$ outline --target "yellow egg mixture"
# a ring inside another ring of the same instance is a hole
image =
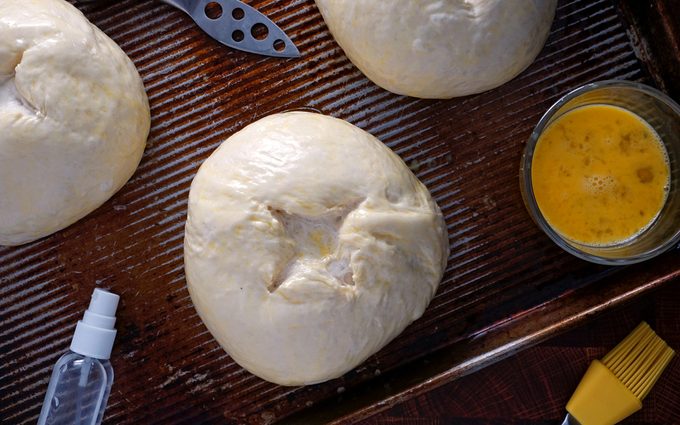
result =
[[[654,220],[664,205],[669,187],[669,161],[665,148],[655,131],[640,117],[622,108],[605,105],[588,105],[568,112],[551,123],[538,140],[532,162],[532,183],[535,197],[541,212],[552,228],[569,240],[588,245],[606,246],[621,243],[632,238],[648,227]]]

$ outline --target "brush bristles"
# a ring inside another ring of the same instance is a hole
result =
[[[642,402],[674,355],[674,351],[644,322],[643,322],[619,344],[603,358],[602,363]]]

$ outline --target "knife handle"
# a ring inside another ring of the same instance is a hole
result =
[[[198,1],[199,0],[160,0],[163,2],[170,5],[175,7],[183,11],[188,14],[194,9]]]
[[[252,53],[269,56],[290,58],[300,56],[298,49],[281,28],[260,12],[251,6],[238,0],[162,0],[162,1],[187,13],[203,31],[219,42],[233,48]],[[216,16],[209,16],[207,8],[211,3],[215,3],[221,13]],[[258,33],[262,27],[266,30]],[[234,12],[240,12],[240,16]]]

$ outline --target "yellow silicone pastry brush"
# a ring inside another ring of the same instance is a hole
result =
[[[614,425],[642,408],[642,402],[672,358],[676,353],[643,321],[636,329],[602,359],[593,361],[567,405],[568,414],[562,425]]]

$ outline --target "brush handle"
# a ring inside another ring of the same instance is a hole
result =
[[[561,425],[580,425],[580,423],[573,418],[570,414],[567,414],[564,420]]]

